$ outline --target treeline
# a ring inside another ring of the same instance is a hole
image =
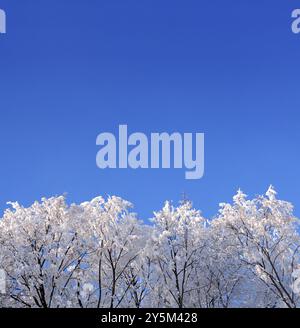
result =
[[[269,307],[285,307],[294,308],[300,306],[300,260],[299,256],[300,240],[297,220],[293,214],[293,205],[277,199],[275,189],[271,186],[266,194],[250,200],[240,191],[234,196],[232,204],[222,204],[218,215],[212,220],[207,220],[187,201],[182,202],[176,207],[167,201],[161,211],[154,213],[152,225],[146,225],[134,214],[130,203],[118,197],[97,198],[79,205],[68,205],[62,196],[42,200],[27,208],[13,202],[0,221],[0,269],[5,272],[6,293],[0,296],[0,307],[51,308],[75,307],[84,308],[188,308]]]

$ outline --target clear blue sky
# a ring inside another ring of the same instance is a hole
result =
[[[166,199],[178,201],[184,191],[208,217],[217,213],[219,202],[230,201],[238,186],[251,196],[263,193],[272,182],[278,190],[281,198],[291,201],[296,207],[296,213],[300,215],[299,126],[300,114],[300,36],[291,33],[291,11],[300,6],[300,1],[242,0],[145,1],[57,0],[0,0],[0,5],[7,13],[7,35],[0,35],[0,155],[0,210],[4,211],[6,201],[17,200],[26,205],[43,196],[51,196],[67,192],[69,201],[82,202],[100,194],[116,194],[133,202],[136,210],[144,220],[150,217],[152,210],[158,210]],[[101,132],[108,131],[117,132],[118,124],[128,124],[130,132],[206,132],[206,163],[205,178],[197,181],[185,181],[183,170],[98,170],[95,164],[96,151],[95,138]]]

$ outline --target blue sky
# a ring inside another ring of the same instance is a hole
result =
[[[8,200],[17,200],[26,205],[41,197],[67,193],[69,201],[81,202],[102,194],[116,194],[133,202],[136,210],[143,219],[150,218],[152,210],[158,210],[166,199],[178,201],[184,191],[207,218],[217,213],[219,202],[230,201],[238,186],[251,196],[264,193],[271,182],[278,189],[280,197],[293,202],[296,207],[296,213],[300,215],[299,129],[300,109],[300,36],[291,32],[291,11],[300,6],[299,1],[244,0],[168,1],[155,0],[147,1],[54,0],[34,1],[0,0],[0,7],[7,11],[7,35],[0,35],[0,148],[1,152],[0,171],[0,210],[4,210]],[[98,170],[95,163],[97,148],[95,142],[98,133],[109,131],[116,133],[119,124],[128,124],[129,132],[204,132],[206,136],[206,167],[204,179],[194,181],[184,180],[184,170]]]

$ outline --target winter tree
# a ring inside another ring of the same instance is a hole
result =
[[[222,204],[221,215],[219,219],[226,228],[227,237],[234,243],[239,251],[239,257],[242,263],[250,269],[260,284],[262,283],[266,289],[266,293],[270,295],[268,303],[260,305],[276,307],[274,306],[294,308],[299,304],[299,296],[294,293],[293,285],[295,281],[293,274],[299,264],[300,248],[300,242],[298,230],[298,222],[293,213],[293,208],[291,204],[285,201],[277,200],[275,189],[271,186],[265,195],[252,200],[247,200],[246,195],[239,191],[235,197],[233,205],[227,204]]]
[[[71,219],[64,197],[57,197],[48,199],[43,199],[41,203],[35,202],[30,208],[25,208],[16,203],[11,203],[12,208],[6,211],[3,218],[0,222],[0,230],[1,264],[6,273],[9,299],[8,306],[49,308],[50,307],[73,306],[72,280],[75,270],[79,268],[86,254],[79,241],[77,232],[72,229]]]
[[[87,253],[89,254],[85,269],[80,271],[81,279],[84,283],[88,282],[90,289],[88,293],[84,292],[79,296],[78,300],[81,307],[108,307],[113,308],[135,306],[138,301],[131,292],[134,287],[137,288],[138,275],[140,270],[141,256],[143,250],[144,232],[141,223],[137,220],[136,215],[128,211],[132,206],[129,202],[117,197],[109,197],[106,202],[101,196],[91,201],[72,208],[74,217],[77,217],[78,225],[81,225],[80,234],[82,242],[86,244]]]
[[[157,273],[155,281],[154,279],[156,305],[161,306],[176,307],[180,308],[192,306],[194,297],[197,291],[200,286],[195,285],[195,278],[199,273],[198,271],[201,266],[201,259],[202,253],[205,248],[205,221],[197,210],[193,209],[191,203],[187,201],[175,208],[168,201],[160,212],[156,213],[153,220],[154,224],[152,237],[154,254],[153,260]]]
[[[293,206],[289,203],[278,199],[275,189],[271,186],[265,195],[249,200],[241,190],[234,196],[232,204],[222,204],[218,216],[211,220],[205,220],[187,199],[176,206],[169,202],[159,211],[155,213],[151,224],[142,223],[132,209],[132,204],[118,197],[98,197],[85,203],[68,205],[63,196],[45,199],[25,208],[18,203],[11,203],[0,222],[0,270],[6,278],[4,294],[0,292],[0,307],[49,308],[53,307],[106,308],[141,308],[146,307],[181,308],[278,307],[295,308],[300,306],[299,279],[300,255],[300,239],[298,221],[293,214]]]

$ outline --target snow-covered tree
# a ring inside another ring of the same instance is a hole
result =
[[[195,283],[195,277],[199,272],[202,252],[205,247],[205,221],[198,211],[192,208],[192,204],[186,201],[176,208],[167,201],[164,207],[160,212],[155,213],[152,239],[153,245],[153,261],[158,275],[154,281],[154,298],[159,306],[177,307],[181,308],[193,305],[193,297],[199,287]]]
[[[139,280],[137,267],[143,250],[144,233],[141,223],[137,219],[135,214],[128,211],[132,206],[129,202],[117,197],[109,197],[106,202],[101,196],[91,201],[72,208],[75,217],[77,217],[78,225],[81,225],[80,234],[82,242],[86,244],[87,253],[89,254],[85,269],[80,271],[81,279],[86,285],[87,280],[90,287],[89,293],[85,293],[79,297],[80,306],[85,307],[108,307],[112,308],[121,307],[135,306],[137,301],[129,297],[133,287],[137,285],[136,281]]]
[[[85,252],[79,242],[77,231],[73,231],[67,205],[63,196],[49,199],[43,199],[41,203],[35,202],[30,208],[25,208],[16,203],[11,203],[12,208],[6,211],[3,218],[0,222],[0,262],[6,273],[9,300],[8,306],[31,307],[37,307],[44,308],[74,305],[71,289],[75,270],[79,268],[85,256]]]
[[[266,289],[265,292],[269,295],[267,303],[260,305],[265,306],[285,306],[291,308],[299,306],[299,296],[294,293],[293,285],[295,281],[293,275],[299,263],[300,255],[300,243],[298,225],[297,219],[293,216],[293,208],[291,204],[285,201],[277,200],[275,189],[271,186],[265,196],[261,196],[253,200],[247,200],[246,195],[239,191],[235,197],[233,205],[227,204],[223,204],[220,212],[221,216],[219,219],[226,228],[226,235],[232,242],[239,251],[239,257],[242,263],[251,270],[254,275],[260,282],[260,291],[262,283]]]
[[[218,216],[208,221],[186,200],[175,206],[168,202],[154,216],[152,224],[142,223],[132,211],[132,204],[118,197],[98,197],[85,203],[68,205],[64,197],[45,198],[28,207],[24,207],[17,203],[11,203],[0,222],[0,268],[6,276],[6,294],[0,293],[0,307],[49,308],[53,307],[110,308],[174,307],[181,308],[280,307],[296,308],[300,306],[299,279],[300,255],[300,238],[298,221],[293,214],[293,207],[290,203],[277,199],[276,190],[271,186],[265,195],[250,200],[240,189],[234,197],[232,204],[222,204]]]

